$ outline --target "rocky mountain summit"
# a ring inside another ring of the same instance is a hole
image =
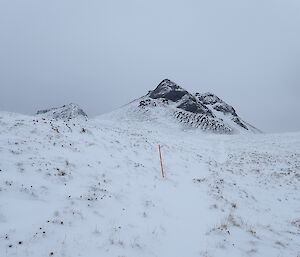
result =
[[[62,107],[46,109],[37,111],[37,115],[42,115],[48,118],[59,120],[69,120],[77,118],[83,118],[87,120],[88,116],[87,115],[77,104],[71,103],[67,105],[63,105]]]
[[[238,131],[259,133],[259,130],[242,120],[237,114],[234,108],[212,93],[197,93],[193,95],[169,79],[164,79],[154,90],[149,92],[139,103],[139,107],[145,109],[160,106],[168,107],[169,106],[175,107],[173,113],[173,117],[178,121],[186,126],[200,128],[203,130],[219,133],[224,133],[231,134]]]

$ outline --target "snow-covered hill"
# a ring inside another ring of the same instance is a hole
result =
[[[146,95],[134,101],[107,115],[114,119],[123,120],[136,120],[150,120],[151,122],[164,123],[168,127],[170,123],[179,124],[183,129],[197,128],[212,133],[210,132],[221,134],[246,134],[261,133],[261,131],[241,119],[237,114],[234,108],[213,94],[209,93],[202,94],[198,93],[194,95],[190,93],[175,83],[165,78],[153,91],[151,91]]]
[[[62,107],[46,109],[37,111],[37,115],[43,116],[43,117],[51,119],[70,120],[75,118],[79,119],[77,118],[87,119],[88,117],[86,113],[76,104],[72,103],[70,103],[70,104],[62,106]]]
[[[49,256],[118,257],[153,257],[207,257],[276,256],[293,257],[300,256],[300,133],[279,134],[216,135],[204,133],[200,130],[183,129],[179,124],[171,121],[173,116],[167,116],[163,119],[156,119],[155,112],[166,112],[163,106],[141,110],[153,115],[146,115],[129,105],[111,114],[88,120],[77,117],[65,120],[42,115],[30,116],[0,112],[0,256],[37,257]],[[160,143],[167,177],[162,179],[157,147]],[[122,116],[121,110],[129,114]]]

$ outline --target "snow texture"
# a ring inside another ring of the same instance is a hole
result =
[[[187,129],[174,120],[175,109],[185,115],[189,113],[176,107],[178,103],[145,97],[143,106],[137,106],[141,99],[130,104],[112,113],[92,119],[67,119],[50,115],[27,116],[0,111],[0,257],[80,256],[87,257],[155,257],[252,257],[256,256],[265,257],[300,257],[300,133],[219,135],[206,133],[199,129]],[[157,146],[161,145],[166,177],[162,179]]]

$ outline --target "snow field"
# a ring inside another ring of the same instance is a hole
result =
[[[300,256],[300,207],[299,203],[300,169],[300,133],[265,135],[209,135],[196,130],[184,130],[172,124],[168,127],[164,121],[150,125],[148,121],[121,120],[105,116],[90,120],[72,120],[68,122],[1,112],[0,121],[0,256],[40,257],[45,256],[107,256],[118,257],[163,256],[167,257],[198,256],[206,257],[239,256]],[[161,143],[166,176],[162,179],[157,147]]]

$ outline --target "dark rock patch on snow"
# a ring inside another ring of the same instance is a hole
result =
[[[200,114],[205,114],[211,117],[215,117],[213,114],[207,107],[200,103],[196,101],[197,100],[193,97],[189,97],[186,101],[182,102],[177,108],[182,109],[189,112]]]
[[[225,102],[215,95],[211,93],[203,93],[205,94],[196,93],[195,95],[198,99],[201,102],[205,105],[209,105],[211,106],[217,111],[224,112],[222,113],[227,114],[229,113],[233,115],[233,116],[237,116],[235,109],[231,106],[229,105]]]

